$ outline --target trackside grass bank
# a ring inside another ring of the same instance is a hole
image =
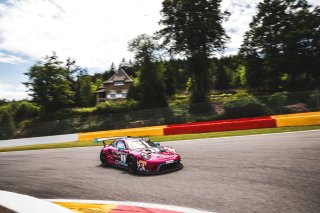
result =
[[[288,127],[272,128],[261,129],[245,130],[229,131],[221,132],[217,132],[203,133],[191,134],[173,135],[161,136],[149,137],[152,141],[161,142],[172,141],[183,140],[196,139],[209,138],[224,137],[237,136],[250,135],[261,134],[276,133],[289,132],[298,131],[315,130],[320,129],[320,125],[315,125],[313,126]],[[0,148],[0,152],[18,151],[31,150],[50,149],[63,148],[80,147],[91,146],[101,146],[101,144],[96,144],[91,140],[89,141],[68,142],[62,143],[45,144],[35,145],[22,146],[12,147],[6,147]]]

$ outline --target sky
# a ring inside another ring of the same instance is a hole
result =
[[[65,0],[0,0],[0,99],[17,100],[28,98],[27,88],[20,82],[27,82],[27,78],[23,73],[27,72],[30,67],[47,55],[51,55],[54,50],[62,61],[69,57],[75,59],[78,65],[88,70],[90,74],[107,70],[113,61],[117,66],[124,57],[127,61],[134,57],[127,49],[128,41],[143,33],[152,34],[160,29],[158,23],[161,18],[160,10],[162,0]],[[260,0],[223,0],[221,6],[222,10],[228,10],[231,14],[228,21],[223,24],[230,39],[223,54],[228,55],[235,54],[242,43],[243,35],[249,28],[249,24],[256,12],[256,7]],[[320,5],[320,0],[309,0],[308,2],[315,5]]]

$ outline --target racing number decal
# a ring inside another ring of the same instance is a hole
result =
[[[126,154],[120,154],[120,157],[122,162],[126,162]]]

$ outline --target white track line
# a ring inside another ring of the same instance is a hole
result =
[[[201,210],[190,208],[176,206],[170,205],[157,204],[149,203],[135,202],[125,201],[121,201],[95,200],[86,200],[66,199],[46,199],[47,201],[54,202],[68,202],[77,203],[96,204],[103,204],[108,205],[106,204],[117,205],[132,206],[148,208],[153,208],[163,210],[168,210],[181,212],[188,213],[216,213],[218,212],[213,212]]]

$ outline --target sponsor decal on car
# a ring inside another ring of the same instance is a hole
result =
[[[122,162],[126,162],[126,158],[127,158],[126,154],[120,154],[120,157]]]
[[[145,167],[147,163],[147,161],[146,161],[141,160],[137,161],[137,169],[140,171],[145,171]]]

